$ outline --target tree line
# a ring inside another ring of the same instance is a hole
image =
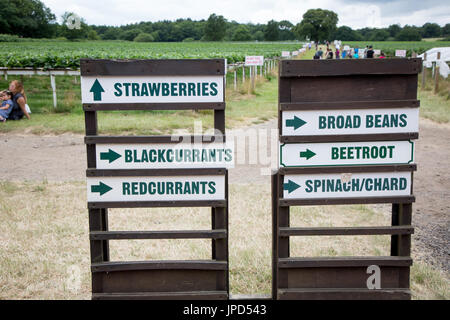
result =
[[[423,38],[450,38],[450,22],[442,27],[435,23],[427,23],[422,26],[414,26],[393,24],[386,28],[364,28],[355,30],[347,26],[337,27],[338,15],[332,11],[320,9],[310,9],[303,16],[301,22],[295,25],[286,20],[280,21],[271,20],[267,24],[239,23],[235,21],[229,21],[221,15],[212,14],[205,20],[178,19],[174,21],[165,20],[154,22],[143,22],[119,26],[106,26],[88,25],[85,20],[67,11],[63,16],[61,24],[57,23],[55,15],[39,0],[3,0],[0,12],[0,34],[12,35],[18,38],[56,38],[72,40],[86,39],[91,40],[120,40],[144,42],[216,41],[278,41],[301,40],[330,41],[336,39],[347,41],[419,41]]]

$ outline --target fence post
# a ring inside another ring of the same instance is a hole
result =
[[[53,104],[54,108],[57,108],[57,102],[56,87],[55,76],[52,74],[50,74],[51,85],[53,93]]]
[[[245,79],[245,64],[243,64],[242,67],[242,79],[244,85]]]
[[[436,94],[438,92],[439,82],[439,69],[438,60],[439,60],[441,56],[441,52],[438,52],[437,54],[437,58],[435,66],[435,75],[434,80],[435,78],[434,85],[434,93]]]
[[[422,84],[421,86],[423,91],[425,89],[426,75],[426,69],[423,65],[422,70]],[[423,62],[426,61],[427,57],[427,53],[425,51],[424,56]]]
[[[8,75],[7,70],[4,70],[4,76],[6,82],[8,79]]]
[[[234,89],[236,92],[237,88],[237,72],[235,67],[234,72]]]
[[[252,92],[255,88],[255,75],[256,77],[255,70],[255,66],[249,68],[252,68],[250,69],[251,71],[251,82]]]

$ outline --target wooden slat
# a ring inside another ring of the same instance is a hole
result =
[[[285,103],[280,103],[280,111],[290,111],[313,110],[322,110],[345,109],[366,109],[389,108],[416,108],[420,106],[420,101],[415,99],[411,99],[407,100],[387,100],[365,101],[341,101],[337,102],[333,101],[317,102],[307,102]]]
[[[160,76],[192,76],[225,75],[225,59],[165,59],[121,60],[99,59],[80,59],[80,68],[82,76]]]
[[[179,136],[178,140],[176,135],[172,136],[86,136],[84,139],[85,143],[89,145],[94,144],[129,144],[152,143],[156,144],[161,143],[167,144],[190,143],[198,142],[205,143],[211,143],[216,142],[221,143],[225,141],[225,136],[213,136],[209,135],[201,136],[190,135],[186,136]]]
[[[410,257],[392,256],[375,256],[361,257],[324,257],[298,258],[280,258],[278,264],[279,268],[310,268],[333,267],[365,267],[370,265],[404,267],[408,267],[412,265],[412,260]]]
[[[91,103],[83,104],[83,110],[88,111],[111,111],[118,110],[116,111],[149,110],[225,110],[225,102],[199,102],[197,103],[101,103]]]
[[[347,60],[343,59],[337,60],[282,60],[280,66],[280,77],[305,77],[328,76],[340,76],[363,75],[387,75],[410,74],[418,74],[421,69],[421,59],[417,58],[413,59],[400,59],[369,59]]]
[[[160,231],[122,231],[94,232],[90,232],[90,240],[117,240],[140,239],[223,239],[227,237],[227,233],[225,229],[219,229],[215,230],[194,230]]]
[[[384,197],[350,198],[327,198],[305,199],[279,199],[279,204],[281,207],[296,206],[326,205],[363,204],[391,203],[410,203],[415,202],[415,196],[411,195],[412,196],[404,196]]]
[[[316,174],[321,173],[325,174],[342,173],[358,173],[381,172],[400,172],[417,171],[417,164],[401,164],[399,165],[382,165],[360,166],[352,166],[344,167],[346,166],[324,167],[309,167],[287,168],[280,168],[278,172],[282,175],[301,174]]]
[[[319,135],[313,136],[309,135],[305,136],[280,136],[280,142],[285,143],[298,143],[321,142],[352,142],[375,141],[387,141],[414,140],[419,138],[419,132],[411,132],[409,133],[380,134],[366,134],[344,135]]]
[[[88,208],[92,209],[101,208],[138,208],[161,207],[226,207],[226,200],[195,200],[193,201],[141,201],[119,202],[88,202]]]
[[[144,292],[122,293],[92,293],[92,300],[226,300],[228,296],[226,291],[193,291],[191,292]]]
[[[142,270],[227,270],[227,261],[201,260],[155,260],[153,261],[138,261],[116,262],[95,263],[91,265],[91,272],[110,272],[119,271]]]
[[[225,175],[227,169],[223,168],[195,168],[191,169],[86,169],[86,177],[149,177],[172,176],[192,176],[215,175]]]
[[[384,227],[326,227],[304,228],[280,228],[280,236],[322,236],[337,235],[335,236],[344,235],[394,235],[414,234],[414,228],[410,226],[398,226],[396,227],[386,226]]]
[[[410,290],[406,289],[379,289],[375,290],[351,288],[340,288],[336,289],[278,289],[278,298],[281,300],[410,300],[411,296]]]

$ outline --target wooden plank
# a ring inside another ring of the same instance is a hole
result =
[[[311,268],[334,267],[366,267],[370,265],[403,267],[408,267],[412,265],[412,260],[410,257],[392,256],[378,256],[356,257],[329,257],[287,258],[280,258],[278,264],[279,268]]]
[[[193,169],[86,169],[86,177],[149,177],[172,176],[191,176],[214,175],[225,175],[227,169],[217,168],[197,168]]]
[[[154,260],[152,261],[139,261],[113,262],[93,263],[91,266],[91,272],[114,272],[119,271],[142,270],[226,270],[227,263],[222,261],[204,260]]]
[[[80,59],[81,76],[168,76],[192,76],[225,75],[225,59],[163,59],[127,60],[93,59]]]
[[[420,101],[415,99],[410,99],[408,100],[386,100],[364,101],[342,101],[308,102],[280,103],[280,110],[283,111],[313,110],[320,110],[347,109],[365,109],[388,108],[416,108],[420,106]]]
[[[400,226],[394,227],[386,226],[384,227],[323,227],[301,228],[280,228],[280,236],[328,236],[332,235],[336,236],[351,235],[393,235],[414,234],[414,228],[410,226]]]
[[[374,290],[364,289],[341,288],[337,289],[278,289],[278,298],[281,300],[411,300],[411,295],[410,290],[404,289],[382,289]]]
[[[391,100],[404,100],[417,99],[417,74],[413,75],[389,75],[371,76],[369,75],[326,77],[291,78],[291,102],[317,102],[348,101],[351,94],[351,100],[358,101]]]
[[[83,104],[83,110],[88,111],[121,111],[144,110],[221,110],[225,110],[225,102],[199,102],[197,103],[126,103],[128,104],[120,103],[109,103],[97,104],[93,103]]]
[[[416,132],[412,132],[408,133],[382,134],[343,135],[337,135],[303,136],[280,136],[280,143],[297,143],[320,142],[351,142],[374,141],[392,141],[411,140],[418,139],[420,133]]]
[[[116,293],[92,293],[92,300],[226,300],[228,296],[226,291],[193,291],[191,292],[148,292]]]
[[[366,204],[389,203],[410,203],[415,202],[415,196],[406,196],[402,197],[386,197],[356,198],[331,198],[309,199],[279,199],[279,205],[283,207],[292,206],[300,206],[323,205],[333,205],[356,204]]]
[[[140,239],[223,239],[227,237],[227,231],[224,229],[218,229],[216,230],[187,230],[165,231],[100,231],[90,232],[90,240],[117,240]]]
[[[141,201],[119,202],[88,202],[88,208],[92,209],[103,208],[135,208],[158,207],[226,207],[226,200],[201,200],[199,201]]]
[[[132,144],[147,143],[151,144],[162,143],[167,144],[190,143],[213,143],[215,142],[220,143],[224,142],[222,136],[215,136],[207,135],[203,136],[197,135],[181,136],[177,137],[175,134],[174,136],[85,136],[84,140],[86,144]]]
[[[310,167],[288,168],[279,168],[279,175],[298,174],[312,174],[321,173],[325,174],[330,173],[350,173],[373,172],[400,172],[417,171],[417,164],[409,164],[403,165],[382,165],[360,166],[351,166],[343,167],[345,166],[327,167]]]
[[[347,60],[343,59],[337,60],[282,60],[280,66],[280,77],[307,77],[330,76],[343,76],[366,75],[410,75],[418,74],[421,69],[421,58],[413,59],[369,59]]]

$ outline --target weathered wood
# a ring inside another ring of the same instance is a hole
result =
[[[198,200],[196,201],[141,201],[119,202],[88,202],[88,208],[96,209],[101,208],[134,208],[157,207],[226,207],[226,200]]]
[[[416,108],[420,106],[420,101],[415,99],[410,99],[408,100],[386,100],[364,101],[343,101],[335,102],[337,101],[315,102],[305,102],[283,103],[280,104],[280,110],[283,111],[313,110],[320,110],[347,109],[366,109],[389,108]]]
[[[215,168],[195,168],[191,169],[86,169],[86,177],[144,177],[176,176],[192,176],[215,175],[225,175],[227,169]]]
[[[160,269],[169,270],[226,270],[227,266],[227,263],[223,261],[203,260],[155,260],[151,261],[138,261],[116,262],[112,262],[92,263],[91,268],[92,272],[112,272],[119,271],[142,270],[162,270]]]
[[[225,110],[225,102],[199,102],[197,103],[101,103],[103,104],[89,103],[83,104],[83,110],[88,111],[118,111],[147,110],[212,110]]]
[[[413,132],[409,133],[382,134],[341,135],[330,135],[310,136],[280,136],[280,142],[285,143],[292,143],[325,142],[351,142],[374,141],[390,141],[411,140],[418,139],[419,135],[418,132]]]
[[[226,300],[228,296],[226,291],[194,291],[190,292],[143,292],[121,293],[96,293],[92,294],[92,299],[95,300]]]
[[[155,76],[192,76],[225,75],[225,59],[158,59],[152,60],[148,59],[142,60],[119,60],[87,59],[80,59],[80,64],[81,76],[146,76],[150,75]]]
[[[338,289],[282,289],[278,290],[278,298],[281,300],[411,300],[411,295],[410,290],[404,289],[382,289],[378,290],[360,289],[354,289],[340,288]]]
[[[408,256],[374,256],[360,257],[350,256],[348,257],[320,257],[304,258],[306,257],[298,258],[299,257],[291,258],[280,258],[278,264],[280,268],[310,268],[333,267],[366,267],[372,265],[384,266],[407,267],[412,265],[412,259]]]
[[[354,198],[327,198],[305,199],[279,199],[279,205],[283,207],[296,206],[326,205],[331,205],[354,204],[367,204],[390,203],[410,203],[415,202],[415,196],[406,196],[400,197],[394,196],[396,197],[388,197]]]
[[[227,231],[224,229],[219,229],[215,230],[188,230],[166,231],[96,231],[90,232],[90,240],[118,240],[141,239],[210,239],[225,239],[227,236]]]
[[[336,76],[374,75],[413,75],[419,73],[421,69],[421,58],[413,59],[369,59],[347,60],[343,59],[337,60],[284,60],[280,62],[280,77],[303,77]]]
[[[300,228],[280,228],[280,236],[328,236],[333,235],[337,236],[350,235],[393,235],[414,234],[414,228],[410,226],[401,226],[393,227],[387,226],[385,227],[322,227]]]

